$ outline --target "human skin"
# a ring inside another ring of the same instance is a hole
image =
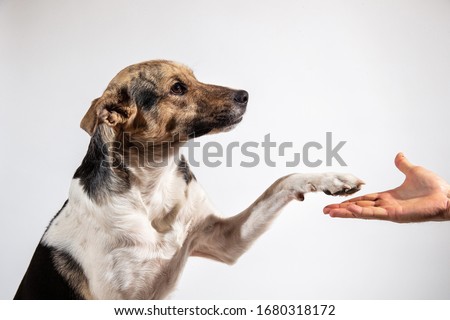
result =
[[[405,174],[405,180],[401,185],[393,189],[377,193],[369,194],[351,199],[339,204],[330,204],[323,209],[323,212],[331,217],[385,220],[400,223],[450,220],[450,185],[442,178],[433,172],[423,167],[414,165],[400,152],[395,159],[395,165],[401,172]]]

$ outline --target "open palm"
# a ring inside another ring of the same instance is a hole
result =
[[[335,204],[329,205],[324,208],[324,213],[328,214],[332,217],[372,219],[387,220],[397,222],[412,222],[450,220],[450,186],[440,177],[434,173],[422,167],[412,165],[403,154],[399,153],[395,159],[395,163],[398,169],[404,173],[406,177],[404,182],[397,188],[378,193],[369,194],[346,201],[340,204]]]

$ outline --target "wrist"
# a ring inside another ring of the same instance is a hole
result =
[[[450,186],[448,186],[447,197],[447,204],[446,209],[444,213],[444,220],[450,220]]]
[[[450,208],[448,204],[446,211],[445,209],[443,216],[443,220],[450,220]]]

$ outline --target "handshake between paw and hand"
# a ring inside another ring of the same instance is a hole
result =
[[[330,204],[323,209],[324,213],[332,217],[386,220],[396,222],[417,222],[450,220],[450,185],[442,178],[428,169],[418,166],[413,165],[402,153],[398,153],[395,159],[395,165],[406,176],[404,182],[399,186],[393,189],[377,193],[368,194],[348,200],[339,204]]]

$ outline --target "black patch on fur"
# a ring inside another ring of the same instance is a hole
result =
[[[121,87],[118,91],[118,100],[119,104],[128,104],[130,100],[130,96],[129,96],[127,87]]]
[[[176,118],[174,117],[173,117],[167,122],[166,126],[166,130],[167,132],[171,132],[172,130],[176,128],[177,124]]]
[[[177,164],[178,168],[178,172],[181,173],[182,176],[186,183],[187,184],[189,184],[192,180],[192,179],[196,180],[196,178],[195,176],[190,169],[188,164],[184,156],[182,154],[181,157],[178,163]]]
[[[190,125],[190,126],[187,132],[189,138],[193,138],[202,136],[209,133],[215,127],[209,122],[208,122],[200,120],[201,121],[196,121]]]
[[[138,90],[134,97],[136,103],[138,107],[142,108],[144,110],[150,110],[156,103],[158,99],[158,97],[154,91],[150,89],[145,88],[141,88],[143,89]]]
[[[107,192],[122,192],[129,189],[130,185],[129,176],[129,172],[119,157],[121,156],[119,145],[121,143],[104,143],[99,130],[97,130],[92,137],[86,155],[81,164],[74,174],[74,179],[79,179],[83,189],[91,199],[97,199],[103,194]],[[108,148],[113,148],[110,158]],[[117,179],[113,179],[113,174]]]
[[[107,164],[107,158],[108,154],[107,145],[103,143],[99,130],[97,130],[92,137],[88,149],[87,153],[80,166],[76,171],[73,178],[75,179],[79,178],[85,192],[92,198],[96,198],[99,194],[100,190],[111,183],[112,173],[111,169]]]
[[[137,106],[143,110],[149,110],[153,108],[156,104],[158,100],[158,96],[155,88],[157,87],[155,83],[151,80],[146,78],[144,73],[140,72],[138,77],[132,80],[130,88],[130,94],[134,100]]]
[[[40,243],[37,247],[27,270],[14,297],[15,300],[56,300],[83,299],[69,284],[69,283],[58,271],[55,265],[55,254],[63,255],[65,261],[62,261],[69,272],[83,274],[82,270],[79,264],[68,254],[46,246]]]

